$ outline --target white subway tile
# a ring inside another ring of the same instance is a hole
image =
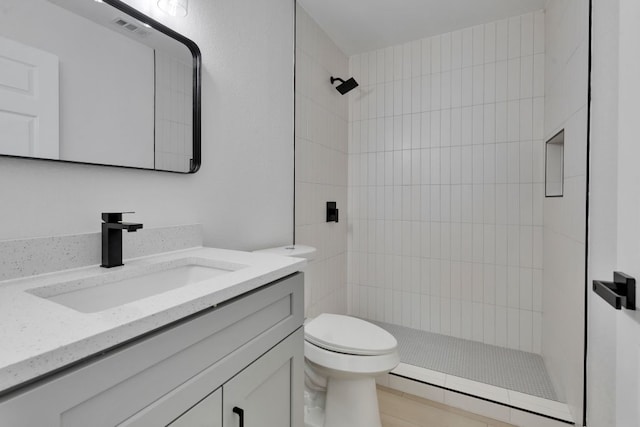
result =
[[[473,108],[473,123],[472,132],[473,130],[472,139],[472,143],[475,145],[484,143],[484,105],[475,105]]]
[[[507,102],[499,102],[495,104],[495,142],[508,142],[508,121]]]
[[[464,146],[471,145],[473,142],[473,111],[472,107],[463,107],[461,110],[461,145]]]
[[[441,73],[431,74],[431,88],[430,92],[431,104],[431,109],[432,111],[441,109]]]
[[[473,322],[472,303],[469,301],[462,301],[461,304],[462,309],[461,310],[462,317],[461,321],[461,337],[465,339],[473,339]]]
[[[441,36],[438,35],[431,38],[431,74],[439,73],[442,71],[441,66]]]
[[[451,149],[443,147],[440,151],[440,183],[448,186],[451,182]]]
[[[496,61],[504,61],[508,59],[508,20],[504,19],[506,20],[501,20],[496,23]]]
[[[411,106],[410,111],[413,113],[418,113],[422,111],[421,100],[422,102],[422,87],[421,89],[422,77],[418,76],[411,79]]]
[[[533,91],[534,79],[533,75],[534,71],[533,62],[533,56],[526,56],[521,58],[520,67],[521,67],[520,82],[520,98],[529,98],[533,97]]]
[[[526,183],[528,184],[520,184],[519,192],[520,196],[519,206],[520,208],[520,214],[519,223],[522,225],[533,225],[533,184]]]
[[[412,62],[411,53],[412,55],[411,47],[411,43],[409,42],[402,45],[403,57],[402,68],[403,66],[402,75],[402,79],[410,79],[412,75]]]
[[[462,138],[461,134],[462,128],[462,114],[460,108],[453,108],[451,111],[451,146],[460,146],[462,142]]]
[[[441,35],[441,71],[446,72],[451,70],[451,60],[452,44],[451,33],[446,33]]]
[[[517,101],[509,101],[507,105],[507,140],[510,142],[520,141],[520,102],[516,100]]]
[[[478,26],[473,27],[473,65],[478,65],[484,63],[484,28],[483,24]]]
[[[413,95],[411,78],[402,80],[402,112],[404,115],[412,113],[412,99]]]
[[[496,100],[496,63],[487,63],[484,67],[484,103],[487,104],[494,103]]]
[[[373,51],[369,53],[368,63],[369,85],[376,85],[379,81],[377,75],[377,51]]]
[[[495,345],[506,347],[508,343],[507,326],[508,321],[507,310],[504,306],[496,306],[495,310],[496,312],[496,318],[495,323],[496,327],[495,332]]]
[[[495,65],[495,98],[496,102],[502,102],[508,100],[508,89],[509,69],[507,61],[498,61]]]
[[[461,105],[464,107],[472,105],[473,101],[473,67],[466,67],[461,70]]]
[[[495,345],[496,340],[495,329],[495,306],[491,305],[484,305],[483,320],[484,324],[483,327],[483,331],[484,343],[492,345]]]
[[[518,56],[517,58],[510,59],[507,64],[507,82],[508,86],[507,91],[508,100],[512,101],[520,99],[521,73],[521,60]]]
[[[422,149],[431,147],[431,140],[430,142],[431,134],[431,113],[427,112],[421,113],[421,145]]]
[[[533,58],[533,65],[532,76],[533,82],[532,93],[534,97],[545,97],[545,54],[536,54]]]
[[[384,49],[384,70],[385,82],[392,82],[394,79],[394,47],[389,47]]]
[[[421,40],[421,71],[424,76],[431,73],[431,38],[427,38]]]
[[[472,84],[473,96],[472,101],[473,105],[478,105],[484,103],[484,65],[474,65],[473,70]]]
[[[451,66],[452,70],[459,70],[462,66],[462,31],[454,31],[451,35]]]
[[[513,17],[508,19],[508,58],[515,58],[521,56],[521,21],[519,16]]]
[[[530,141],[525,141],[520,143],[519,148],[519,182],[524,183],[533,183],[533,143]]]
[[[484,63],[492,63],[496,61],[496,24],[495,22],[486,24],[484,26]]]
[[[521,16],[521,54],[524,58],[524,56],[532,55],[534,51],[534,13],[529,13]]]
[[[480,145],[472,147],[473,162],[472,166],[473,174],[473,184],[483,184],[484,154],[484,147]]]
[[[423,75],[421,78],[421,110],[424,112],[431,111],[431,74],[427,75]],[[418,96],[415,93],[414,96]]]
[[[473,340],[483,342],[484,338],[483,331],[484,333],[483,314],[483,303],[472,303],[473,317]]]
[[[520,311],[516,309],[512,308],[507,308],[507,347],[515,349],[520,349]]]
[[[520,311],[520,350],[530,352],[533,350],[533,319],[531,311]]]
[[[422,144],[421,139],[421,113],[415,113],[411,115],[411,149],[420,149]]]
[[[434,111],[431,113],[430,134],[430,139],[431,147],[440,147],[441,143],[441,111]]]
[[[402,45],[397,45],[393,47],[394,51],[393,57],[394,63],[393,81],[397,81],[402,80],[403,76],[403,49]]]
[[[520,259],[519,266],[524,267],[531,268],[533,259],[533,230],[531,226],[520,226]],[[531,309],[530,305],[527,309]]]
[[[450,71],[446,71],[441,74],[441,78],[440,97],[441,97],[440,108],[447,109],[451,108],[452,83],[451,80],[452,76]]]
[[[411,42],[411,77],[419,77],[422,73],[422,57],[421,59],[422,49],[421,43],[420,39],[415,41]]]
[[[496,125],[495,104],[484,104],[483,121],[483,133],[484,131],[483,140],[483,144],[494,144],[496,141]]]

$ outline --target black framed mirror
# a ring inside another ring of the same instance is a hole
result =
[[[199,168],[201,163],[201,55],[198,46],[191,40],[119,0],[0,0],[0,155],[5,156],[194,174]]]

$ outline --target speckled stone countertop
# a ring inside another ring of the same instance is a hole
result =
[[[0,282],[0,393],[26,382],[105,350],[180,319],[238,296],[302,269],[306,261],[302,259],[282,257],[270,254],[235,251],[200,247],[129,260],[125,260],[125,266],[109,269],[93,266],[34,276]],[[171,263],[185,258],[209,260],[242,268],[216,277],[94,313],[83,313],[44,298],[48,289],[53,293],[61,286],[93,286],[120,278],[142,274],[156,270],[158,263]]]

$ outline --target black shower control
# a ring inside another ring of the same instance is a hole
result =
[[[326,207],[326,222],[339,222],[339,211],[337,208],[337,203],[335,202],[327,202]]]
[[[593,288],[594,292],[604,299],[609,304],[619,311],[623,306],[629,310],[635,310],[635,278],[632,277],[620,272],[614,272],[614,281],[610,282],[594,280],[593,283]]]

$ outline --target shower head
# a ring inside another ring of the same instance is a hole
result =
[[[335,88],[343,95],[347,93],[358,86],[358,84],[354,78],[350,78],[346,81],[340,78],[331,77],[331,84],[334,84],[335,81],[340,81],[341,83]]]

